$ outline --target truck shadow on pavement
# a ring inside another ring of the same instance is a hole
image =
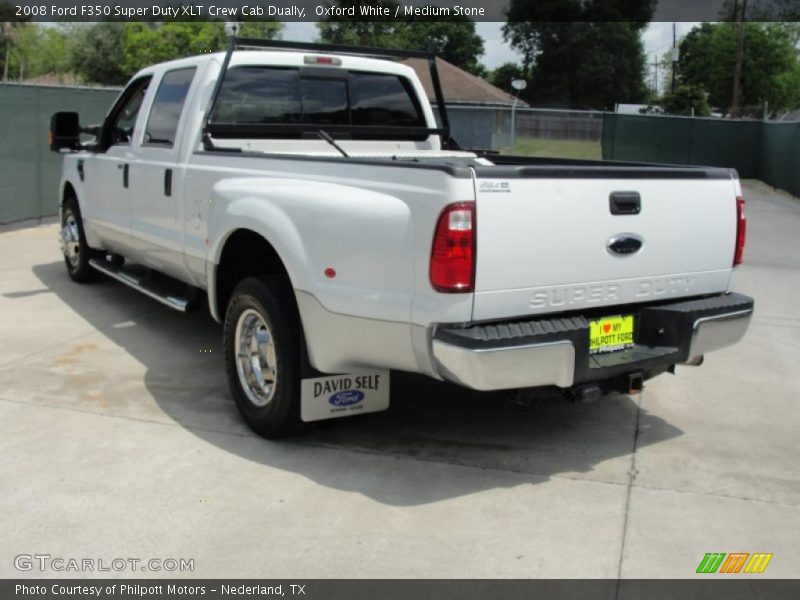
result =
[[[634,399],[615,393],[594,404],[576,405],[552,397],[524,412],[507,402],[503,394],[473,392],[421,376],[392,372],[391,407],[386,412],[318,423],[297,437],[279,441],[266,441],[253,434],[240,419],[227,388],[221,342],[221,327],[212,320],[205,305],[183,316],[109,279],[82,286],[69,281],[61,261],[33,267],[34,273],[49,290],[127,355],[114,359],[113,366],[130,357],[144,367],[144,392],[141,388],[141,368],[119,370],[88,360],[80,365],[99,386],[105,401],[100,405],[81,398],[82,389],[71,390],[82,409],[125,418],[176,423],[209,444],[259,464],[299,474],[330,488],[360,493],[382,503],[399,506],[415,506],[474,493],[487,489],[539,483],[557,477],[628,484],[635,437],[638,448],[679,437],[683,431],[640,408]],[[114,313],[127,316],[112,323],[100,303],[117,303]]]

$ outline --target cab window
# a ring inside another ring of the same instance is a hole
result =
[[[137,117],[150,82],[151,77],[147,76],[136,80],[130,84],[123,94],[112,112],[111,117],[104,132],[104,146],[109,147],[115,145],[121,145],[130,144]]]
[[[191,68],[179,69],[165,73],[160,83],[153,102],[144,135],[144,144],[171,148],[174,144],[180,118],[188,92],[197,68]]]

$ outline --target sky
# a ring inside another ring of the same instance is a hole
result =
[[[502,28],[503,23],[479,22],[476,26],[476,30],[485,39],[485,51],[482,61],[489,69],[493,69],[506,62],[515,62],[519,60],[519,56],[503,41]],[[648,59],[652,63],[654,53],[660,56],[672,46],[672,23],[660,22],[651,22],[643,35],[643,39]],[[317,36],[317,29],[314,23],[287,22],[283,32],[283,40],[313,41]],[[698,23],[690,22],[678,22],[676,26],[678,40]]]

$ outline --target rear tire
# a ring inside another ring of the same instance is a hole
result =
[[[300,337],[302,333],[291,286],[284,278],[277,276],[247,277],[234,289],[226,311],[223,336],[227,377],[232,395],[243,418],[256,433],[267,438],[276,438],[296,432],[301,426],[300,411]]]
[[[77,200],[73,198],[67,198],[63,203],[61,219],[61,243],[65,263],[69,277],[74,281],[80,283],[85,283],[96,280],[99,273],[89,265],[89,260],[96,254],[87,244],[80,211]]]

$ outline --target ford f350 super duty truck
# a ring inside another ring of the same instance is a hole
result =
[[[206,296],[212,317],[224,324],[225,364],[232,394],[244,419],[256,432],[269,437],[292,432],[299,423],[380,410],[389,406],[389,370],[416,372],[478,390],[560,390],[578,400],[598,397],[611,390],[637,393],[645,380],[681,364],[699,364],[706,353],[737,342],[745,333],[753,311],[753,299],[730,291],[731,276],[742,257],[745,235],[742,192],[736,173],[728,169],[525,158],[459,150],[451,140],[434,58],[424,53],[233,39],[227,52],[183,59],[146,68],[134,76],[98,127],[80,127],[76,113],[56,113],[51,121],[51,148],[65,155],[60,191],[62,248],[69,277],[81,283],[101,272],[183,311],[200,292]],[[397,58],[427,58],[438,107],[438,122],[416,73]]]

